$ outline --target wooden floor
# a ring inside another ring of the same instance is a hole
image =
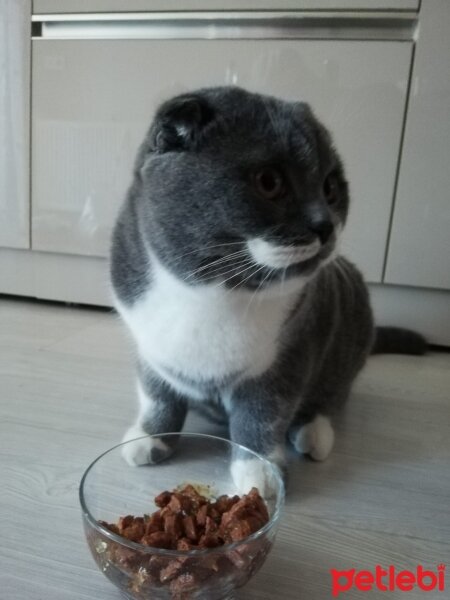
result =
[[[80,476],[94,457],[117,442],[135,413],[131,344],[115,315],[102,311],[0,298],[0,599],[5,600],[115,600],[120,596],[93,564],[83,537],[77,493]],[[435,570],[439,563],[450,563],[450,353],[432,353],[426,357],[374,356],[357,382],[347,409],[338,422],[336,449],[326,463],[317,464],[298,458],[292,463],[290,489],[275,548],[259,574],[238,594],[241,600],[319,600],[332,598],[330,569],[374,569],[377,564],[413,570],[419,563]],[[342,599],[379,598],[437,599],[450,598],[450,576],[446,592],[370,592],[350,591],[338,597]],[[186,429],[215,432],[213,427],[190,417]]]

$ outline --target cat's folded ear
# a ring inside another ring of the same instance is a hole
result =
[[[197,144],[204,128],[214,117],[214,110],[203,97],[190,94],[186,94],[175,98],[163,104],[157,112],[150,133],[150,145],[152,150],[161,153],[172,151],[180,151],[194,148]]]

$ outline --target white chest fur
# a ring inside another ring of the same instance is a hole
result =
[[[168,272],[159,262],[152,260],[152,285],[146,293],[131,309],[118,303],[117,307],[136,340],[141,357],[160,374],[178,373],[191,380],[205,381],[222,379],[234,374],[245,376],[255,376],[265,371],[273,362],[277,354],[280,329],[302,286],[302,281],[296,280],[264,292],[229,290],[215,284],[196,286],[188,286]],[[180,381],[180,391],[186,392]]]

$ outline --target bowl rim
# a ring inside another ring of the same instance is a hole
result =
[[[271,529],[278,520],[285,502],[285,488],[280,469],[276,464],[254,451],[245,446],[222,437],[208,434],[189,432],[168,432],[166,433],[141,436],[115,445],[99,455],[86,469],[79,484],[79,497],[82,513],[91,526],[108,539],[121,545],[136,551],[147,554],[156,554],[161,556],[174,557],[184,556],[197,557],[214,554],[220,554],[232,551],[262,536]],[[127,539],[111,531],[100,523],[94,518],[87,505],[84,496],[84,487],[87,477],[94,466],[106,455],[120,447],[137,440],[149,437],[156,437],[160,438],[166,436],[179,436],[187,438],[192,437],[224,442],[250,453],[270,467],[277,482],[278,491],[275,508],[273,514],[265,525],[252,534],[241,540],[212,548],[196,549],[185,551],[147,546]]]

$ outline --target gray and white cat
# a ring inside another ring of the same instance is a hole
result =
[[[138,392],[140,407],[138,420],[125,434],[126,441],[147,434],[181,431],[188,407],[194,405],[214,418],[228,420],[232,440],[249,447],[285,467],[285,445],[288,440],[297,451],[322,461],[333,447],[334,435],[330,417],[346,400],[352,383],[374,345],[375,335],[367,290],[358,269],[337,254],[337,244],[348,213],[349,197],[342,165],[327,131],[304,102],[287,102],[234,87],[204,89],[169,100],[160,107],[136,158],[133,181],[114,230],[111,269],[116,307],[134,336],[138,351]],[[159,461],[172,451],[160,441],[153,444],[146,437],[124,455],[132,465]],[[405,331],[389,330],[384,332],[390,350],[422,352],[423,340]],[[242,489],[263,485],[251,461],[233,464],[234,479]],[[378,350],[386,345],[378,336]]]

